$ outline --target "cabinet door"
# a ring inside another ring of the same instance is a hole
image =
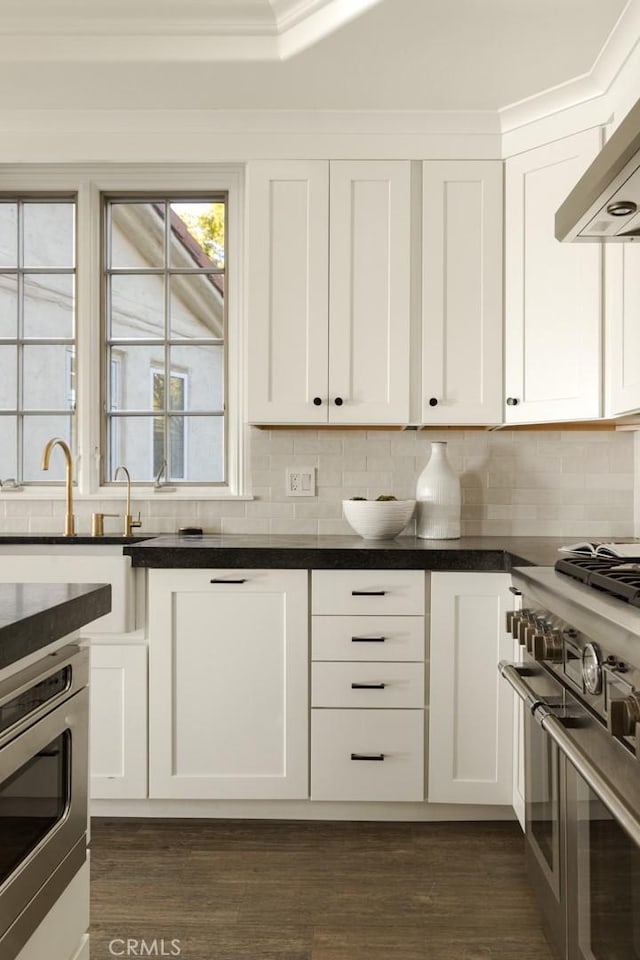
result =
[[[329,418],[332,423],[357,424],[407,424],[409,417],[409,312],[410,290],[410,164],[406,162],[337,161],[330,164],[330,303]]]
[[[307,606],[308,575],[306,571],[234,570],[151,570],[149,574],[150,683],[150,796],[176,799],[199,798],[250,799],[304,798],[308,797],[308,629]]]
[[[249,163],[247,173],[248,282],[247,287],[248,344],[248,418],[252,423],[325,423],[327,419],[328,375],[328,210],[329,168],[327,161],[265,161]],[[314,397],[322,401],[314,405]]]
[[[512,767],[513,693],[501,679],[497,667],[500,659],[511,659],[513,641],[505,631],[505,614],[513,605],[509,575],[497,573],[432,573],[431,578],[431,615],[428,800],[434,802],[493,804],[511,804],[513,792]]]
[[[601,244],[560,243],[554,238],[554,213],[601,147],[601,130],[593,128],[506,160],[505,277],[506,335],[506,423],[523,423],[600,417],[601,372]]]
[[[147,649],[146,645],[100,644],[92,643],[91,648],[90,708],[90,798],[95,799],[122,799],[143,798],[147,796]]]
[[[640,312],[640,248],[634,243],[605,245],[605,297],[606,365],[605,371],[606,385],[606,406],[605,415],[611,417],[640,410],[640,326],[638,319]]]
[[[423,163],[423,267],[422,312],[423,334],[422,377],[422,422],[432,424],[488,424],[501,422],[503,401],[502,369],[503,287],[502,239],[503,227],[502,199],[503,191],[502,161],[436,161]]]

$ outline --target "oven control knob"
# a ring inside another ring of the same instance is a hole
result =
[[[529,614],[528,610],[522,610],[513,613],[511,617],[507,619],[507,628],[511,630],[513,639],[517,640],[522,643],[521,634],[520,632],[526,622],[528,622]]]
[[[599,650],[595,643],[589,642],[585,646],[582,655],[582,678],[584,685],[585,692],[594,695],[600,694],[602,690],[602,669]]]
[[[640,724],[640,693],[635,692],[626,697],[612,700],[609,705],[608,722],[608,728],[611,734],[616,737],[630,737],[636,734],[636,724]]]
[[[562,636],[556,631],[552,631],[547,633],[536,633],[534,637],[533,649],[533,653],[535,660],[556,663],[562,662],[563,652]]]

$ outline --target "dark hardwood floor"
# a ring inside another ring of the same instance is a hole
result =
[[[92,820],[92,960],[109,960],[130,939],[151,948],[189,960],[550,960],[543,936],[538,911],[524,874],[522,833],[511,823],[434,824],[199,820],[135,821]]]

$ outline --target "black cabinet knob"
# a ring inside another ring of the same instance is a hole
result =
[[[430,407],[434,407],[438,405],[438,399],[434,397],[431,397],[428,402]]]
[[[314,397],[313,400],[313,404],[317,406],[320,406],[322,403],[322,399],[319,397]]]
[[[336,397],[334,401],[334,404],[337,406],[342,406],[344,401],[343,400],[341,397]]]
[[[509,396],[506,400],[507,405],[512,406],[517,406],[519,402],[518,398],[510,397]]]

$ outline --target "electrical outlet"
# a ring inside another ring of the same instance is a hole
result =
[[[315,471],[316,467],[297,467],[293,468],[288,468],[286,472],[286,490],[287,496],[294,497],[311,497],[315,496]]]

